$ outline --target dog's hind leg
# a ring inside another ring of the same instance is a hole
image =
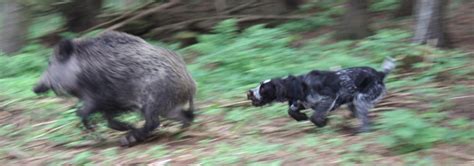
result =
[[[370,130],[370,123],[368,117],[368,112],[373,106],[373,105],[370,101],[366,100],[363,94],[359,94],[354,102],[353,106],[355,109],[355,116],[361,121],[361,125],[357,131],[357,133],[365,132],[369,132]]]
[[[374,107],[374,105],[382,99],[385,93],[385,88],[383,85],[379,84],[379,85],[374,86],[365,93],[361,93],[356,96],[352,104],[354,105],[356,116],[361,122],[362,123],[357,132],[359,133],[364,132],[369,132],[370,130],[370,121],[368,115],[368,111]]]

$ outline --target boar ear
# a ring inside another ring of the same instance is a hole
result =
[[[58,47],[57,46],[59,57],[60,55],[62,59],[68,59],[74,51],[75,47],[73,41],[69,39],[66,39],[59,42]]]

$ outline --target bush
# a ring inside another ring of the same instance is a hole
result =
[[[0,79],[2,78],[18,76],[30,73],[39,73],[45,68],[47,63],[47,59],[46,56],[38,56],[43,52],[37,53],[39,52],[26,52],[13,56],[1,56],[0,54]]]
[[[396,110],[398,111],[383,112],[380,121],[381,125],[379,127],[382,131],[386,132],[386,135],[380,137],[379,142],[388,147],[394,150],[399,153],[404,153],[432,147],[435,143],[448,139],[447,135],[449,132],[448,128],[441,127],[417,115],[414,111],[410,110]]]

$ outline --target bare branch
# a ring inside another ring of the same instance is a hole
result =
[[[131,16],[133,13],[143,9],[154,2],[149,2],[142,6],[137,8],[137,9],[132,10],[128,11],[113,19],[102,23],[92,27],[80,33],[83,34],[84,34],[91,31],[104,27],[110,24],[125,18]]]
[[[136,20],[151,14],[156,12],[162,10],[172,7],[180,3],[182,1],[180,0],[171,0],[170,2],[157,6],[157,7],[146,10],[141,13],[130,18],[124,21],[114,25],[106,29],[106,31],[116,30],[116,29],[120,28],[125,25],[131,22],[132,21]]]
[[[270,15],[223,15],[221,16],[216,16],[200,18],[189,20],[184,21],[153,29],[146,35],[148,36],[152,36],[166,31],[171,29],[176,30],[178,30],[186,28],[187,26],[196,22],[210,20],[221,20],[225,19],[236,18],[238,22],[245,22],[259,20],[281,20],[302,19],[307,18],[310,16],[308,15],[294,15],[290,16]]]

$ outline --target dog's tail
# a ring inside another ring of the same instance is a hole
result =
[[[394,70],[396,65],[395,63],[395,59],[394,59],[390,57],[386,57],[386,58],[383,63],[381,67],[382,67],[383,71],[384,74],[387,75]]]

